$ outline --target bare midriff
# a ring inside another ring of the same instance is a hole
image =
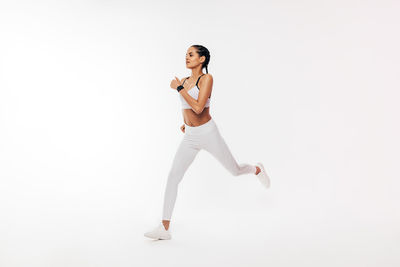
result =
[[[209,108],[211,107],[205,107],[201,113],[200,114],[196,114],[192,109],[182,109],[183,119],[184,117],[184,122],[186,125],[194,127],[199,126],[207,122],[211,119],[211,117],[209,113]]]

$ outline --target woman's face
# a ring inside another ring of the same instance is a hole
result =
[[[186,67],[191,69],[196,67],[200,64],[201,65],[204,60],[204,56],[200,58],[195,48],[193,47],[189,47],[186,54]]]

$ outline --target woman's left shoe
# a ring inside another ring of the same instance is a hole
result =
[[[268,189],[270,186],[270,179],[266,172],[264,167],[262,163],[259,162],[255,165],[259,167],[261,171],[256,175],[263,186],[264,186]]]

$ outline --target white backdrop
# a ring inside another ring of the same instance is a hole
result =
[[[400,22],[398,1],[252,1],[0,1],[0,267],[30,266],[283,266],[400,266],[399,157]],[[238,163],[263,162],[271,177],[271,188],[266,191],[252,174],[234,177],[207,152],[201,150],[181,182],[171,223],[172,241],[150,241],[142,235],[160,222],[165,184],[172,160],[183,134],[179,128],[183,122],[178,94],[169,87],[171,79],[191,75],[185,67],[185,54],[189,45],[200,44],[210,49],[211,59],[208,69],[214,78],[210,112]]]

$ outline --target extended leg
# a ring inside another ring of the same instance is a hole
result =
[[[237,176],[250,173],[255,175],[258,170],[257,170],[256,166],[244,163],[238,164],[231,152],[224,139],[220,134],[217,129],[208,135],[207,140],[204,144],[204,149],[213,155],[232,175]]]

